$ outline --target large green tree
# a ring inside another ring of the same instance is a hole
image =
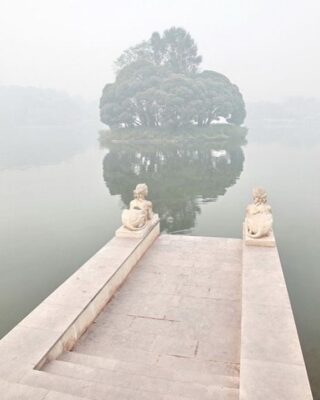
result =
[[[198,67],[202,60],[201,56],[197,54],[198,52],[197,46],[194,40],[188,32],[181,28],[172,27],[171,29],[165,30],[162,36],[157,32],[153,33],[149,40],[140,43],[124,51],[120,57],[116,60],[115,64],[118,71],[127,66],[138,61],[147,61],[157,66],[167,66],[172,71],[176,73],[193,73],[197,71]]]
[[[154,33],[149,40],[125,51],[116,62],[118,69],[116,80],[113,84],[107,84],[104,88],[100,103],[100,110],[101,120],[111,128],[130,128],[138,126],[149,127],[179,128],[191,125],[196,125],[200,127],[208,126],[221,117],[225,118],[228,122],[239,125],[243,122],[246,114],[244,101],[238,87],[230,82],[226,76],[213,71],[198,72],[198,66],[202,58],[197,55],[197,47],[190,34],[181,28],[172,28],[164,32],[162,36],[158,33]]]

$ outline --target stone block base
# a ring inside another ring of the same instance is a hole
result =
[[[245,224],[243,226],[243,238],[246,245],[251,246],[270,247],[275,247],[276,243],[273,231],[271,231],[269,235],[264,237],[258,238],[254,238],[250,237],[247,233],[247,230]]]
[[[116,237],[129,238],[142,238],[146,236],[155,225],[159,223],[159,218],[158,214],[154,214],[153,217],[146,225],[143,229],[135,231],[132,231],[123,226],[116,230],[115,235]]]

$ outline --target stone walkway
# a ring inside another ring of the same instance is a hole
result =
[[[242,240],[234,239],[160,235],[158,222],[142,238],[125,238],[115,237],[104,246],[0,341],[0,400],[245,400],[313,400],[277,247],[246,246]]]
[[[155,242],[131,273],[117,293],[76,345],[72,352],[68,352],[46,365],[43,370],[61,378],[61,386],[67,386],[70,394],[98,400],[117,399],[158,400],[191,399],[195,400],[210,399],[220,400],[239,399],[240,326],[241,322],[241,264],[242,240],[168,235],[162,235]],[[70,380],[79,382],[71,388]]]

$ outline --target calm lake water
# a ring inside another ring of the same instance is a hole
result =
[[[187,145],[114,145],[108,149],[99,145],[97,124],[77,126],[0,129],[0,337],[7,332],[112,237],[120,222],[121,209],[131,200],[133,187],[140,182],[146,182],[156,211],[161,215],[163,231],[209,236],[240,237],[245,207],[251,200],[252,186],[260,185],[267,189],[274,216],[276,237],[305,358],[316,399],[320,399],[320,285],[319,245],[320,241],[320,176],[320,126],[254,122],[248,123],[248,144],[241,146],[226,143],[218,146],[206,143]]]

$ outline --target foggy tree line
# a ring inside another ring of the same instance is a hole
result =
[[[86,102],[81,99],[69,96],[67,94],[50,89],[37,88],[33,87],[9,86],[0,86],[0,126],[29,126],[48,125],[76,123],[82,121],[95,118],[96,104],[91,104]]]

